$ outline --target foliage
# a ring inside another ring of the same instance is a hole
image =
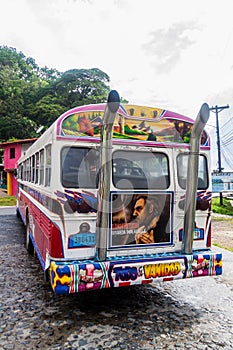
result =
[[[4,46],[0,46],[0,117],[1,121],[0,128],[0,141],[6,141],[13,137],[17,139],[23,139],[37,136],[36,131],[40,125],[44,125],[44,130],[50,126],[64,111],[73,107],[85,104],[106,102],[110,89],[108,85],[110,79],[108,75],[97,68],[87,69],[74,69],[62,72],[46,67],[39,67],[33,58],[27,57],[21,52],[17,52],[15,48]]]
[[[232,200],[227,199],[223,198],[223,205],[220,205],[220,198],[213,198],[212,203],[212,209],[213,213],[217,213],[220,214],[233,216],[233,208],[231,204]]]
[[[16,197],[14,196],[6,196],[8,197],[4,197],[0,198],[0,206],[15,206],[16,204]]]

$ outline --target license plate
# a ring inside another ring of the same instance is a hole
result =
[[[94,246],[96,243],[96,235],[93,233],[81,233],[73,235],[69,238],[69,248],[72,248],[85,246]]]
[[[195,227],[194,232],[194,234],[193,239],[195,240],[204,239],[204,230],[202,229],[196,229]]]

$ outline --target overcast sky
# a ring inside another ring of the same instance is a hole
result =
[[[0,0],[0,44],[14,47],[28,57],[33,57],[40,67],[45,66],[63,71],[74,68],[99,68],[110,76],[110,88],[117,89],[120,95],[132,103],[164,108],[195,118],[203,102],[207,102],[211,106],[224,106],[229,104],[229,108],[219,113],[220,133],[224,155],[222,161],[225,170],[233,170],[233,116],[233,35],[232,0],[159,0],[6,0]],[[215,113],[211,112],[208,129],[211,133],[213,150],[213,168],[217,168],[216,145]]]

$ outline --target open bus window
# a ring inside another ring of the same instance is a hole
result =
[[[61,162],[62,166],[61,169],[61,181],[63,186],[69,188],[97,188],[97,173],[99,169],[99,152],[95,149],[75,147],[63,147],[61,154]]]
[[[113,154],[113,183],[116,188],[123,189],[167,189],[170,184],[169,171],[168,158],[164,153],[148,152],[120,151],[115,151]]]
[[[178,181],[179,185],[182,189],[186,189],[186,184],[188,167],[188,163],[189,155],[187,154],[181,154],[177,156],[177,161]],[[206,157],[204,155],[200,155],[199,160],[198,178],[198,182],[197,186],[198,190],[203,190],[208,188],[208,178],[207,161]]]

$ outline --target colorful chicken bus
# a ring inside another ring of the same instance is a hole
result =
[[[18,181],[17,214],[23,221],[26,227],[26,247],[28,251],[36,253],[44,271],[49,277],[54,293],[63,294],[106,288],[144,284],[203,276],[218,275],[222,273],[222,255],[211,251],[211,203],[210,154],[210,140],[204,128],[209,116],[209,107],[204,103],[195,122],[189,118],[164,109],[125,104],[120,104],[118,92],[112,90],[109,95],[107,103],[80,106],[63,113],[23,155],[18,162]]]

